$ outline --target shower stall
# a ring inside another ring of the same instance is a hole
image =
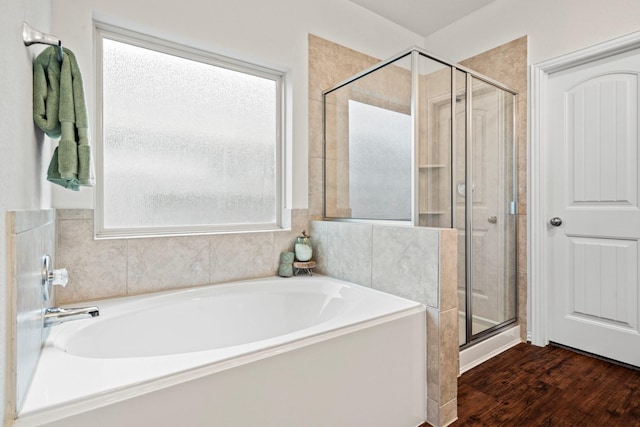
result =
[[[504,85],[464,67],[453,64],[417,48],[411,48],[347,80],[324,92],[324,217],[329,220],[390,221],[408,226],[457,228],[458,232],[458,294],[460,346],[466,347],[498,332],[517,320],[516,251],[517,176],[516,165],[516,93]]]

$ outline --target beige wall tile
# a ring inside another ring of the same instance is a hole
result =
[[[457,418],[457,398],[455,398],[450,401],[442,405],[439,409],[439,424],[437,425],[443,426],[447,426],[454,422]]]
[[[134,239],[128,239],[127,278],[127,294],[132,295],[209,284],[209,242],[207,237],[203,236],[182,237]]]
[[[309,158],[323,158],[324,153],[323,152],[323,129],[324,125],[322,120],[317,120],[318,117],[323,118],[323,102],[318,100],[310,99],[309,102]]]
[[[310,225],[311,233],[313,240],[314,255],[313,258],[317,264],[316,271],[321,274],[327,274],[327,255],[328,247],[327,238],[328,240],[327,231],[327,222],[323,221],[311,221]]]
[[[230,281],[272,276],[277,274],[279,252],[293,248],[296,237],[304,230],[309,230],[309,216],[306,208],[291,211],[291,230],[267,232],[151,238],[94,240],[92,210],[66,210],[58,221],[58,266],[68,267],[70,274],[70,282],[66,289],[59,289],[57,297],[61,304],[71,303],[104,298],[145,293]]]
[[[371,224],[335,222],[327,222],[327,248],[326,273],[330,276],[365,286],[371,286],[372,252],[372,228]]]
[[[60,219],[57,223],[58,227],[57,238],[57,253],[56,268],[67,268],[69,272],[69,283],[66,288],[58,288],[56,295],[57,302],[61,304],[126,295],[127,240],[93,240],[93,221],[89,219]]]
[[[441,351],[440,328],[440,312],[437,308],[427,307],[426,313],[427,329],[427,394],[429,398],[435,402],[440,403],[440,355]]]
[[[323,158],[311,158],[309,161],[309,215],[314,216],[314,215],[321,216],[323,215]]]
[[[458,327],[457,320],[458,316],[457,309],[451,309],[444,312],[432,307],[427,307],[427,421],[433,426],[445,426],[457,417],[457,378],[459,370]]]
[[[517,258],[517,270],[523,272],[527,271],[527,215],[517,215]]]
[[[331,42],[316,36],[309,34],[309,98],[322,101],[322,92],[330,88],[344,80],[376,64],[379,60],[359,52]]]
[[[385,226],[373,226],[372,265],[372,287],[376,289],[416,301],[432,307],[439,307],[439,258],[440,232],[436,229],[427,229]]]
[[[518,288],[518,319],[520,326],[520,335],[523,341],[527,341],[527,325],[526,321],[527,317],[527,272],[517,272]]]
[[[273,250],[274,244],[274,238],[273,233],[247,233],[245,234],[237,234],[217,235],[209,237],[211,247],[210,262],[210,283],[218,283],[277,275],[279,251],[276,255]]]
[[[457,285],[458,281],[457,275],[458,271],[458,262],[457,258],[458,250],[458,233],[456,229],[440,229],[440,245],[439,249],[440,253],[440,271],[439,275],[440,279],[440,302],[439,306],[441,310],[445,310],[458,307]]]
[[[458,320],[458,311],[456,307],[455,308],[440,312],[440,374],[440,403],[443,404],[457,398],[457,379],[459,371]]]
[[[86,219],[93,220],[93,209],[56,209],[56,216],[58,220],[63,219]]]
[[[440,404],[429,397],[427,400],[427,422],[432,426],[441,426],[440,421]]]
[[[518,205],[517,210],[519,215],[527,215],[527,161],[526,157],[518,157],[517,161],[518,165],[517,177],[518,181]]]

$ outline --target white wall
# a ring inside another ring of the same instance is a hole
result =
[[[7,270],[6,212],[11,210],[44,208],[50,206],[50,191],[45,179],[46,168],[49,159],[50,143],[43,140],[41,132],[35,132],[32,117],[32,60],[43,48],[38,46],[26,48],[22,40],[22,22],[27,21],[34,27],[46,32],[49,28],[50,20],[49,16],[50,6],[49,0],[1,0],[0,5],[0,71],[0,124],[0,156],[2,162],[0,172],[0,313],[6,314]],[[0,320],[0,423],[4,420],[6,357],[6,343],[7,323],[4,317]]]
[[[533,64],[633,32],[640,30],[640,1],[634,0],[498,0],[427,37],[424,45],[427,50],[454,61],[459,61],[525,35],[529,36],[529,63]]]
[[[311,33],[376,57],[386,58],[412,45],[422,44],[423,38],[388,21],[346,0],[240,0],[228,1],[180,0],[163,0],[148,2],[129,0],[92,0],[79,2],[72,0],[52,0],[52,29],[76,54],[81,66],[90,111],[94,111],[92,18],[200,48],[289,70],[292,78],[292,137],[289,142],[294,146],[290,152],[293,166],[292,187],[287,207],[304,208],[308,207],[308,111],[307,34]],[[54,206],[58,208],[93,208],[93,191],[89,188],[77,193],[55,188],[53,196]]]

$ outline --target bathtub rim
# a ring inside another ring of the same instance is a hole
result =
[[[60,420],[73,415],[85,412],[137,397],[213,374],[295,350],[389,322],[422,313],[426,317],[426,305],[364,286],[318,274],[317,278],[324,278],[344,284],[361,288],[411,303],[409,307],[390,313],[384,314],[296,339],[215,361],[207,364],[186,369],[93,394],[42,407],[20,412],[14,422],[15,427],[35,426]],[[265,278],[242,280],[182,289],[165,291],[147,294],[91,301],[99,305],[101,301],[126,302],[158,296],[187,292],[201,288],[217,286],[231,286],[248,282],[264,282],[282,278],[273,276]]]

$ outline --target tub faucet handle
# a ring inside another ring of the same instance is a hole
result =
[[[42,258],[42,277],[43,295],[44,301],[49,301],[51,291],[50,287],[54,285],[65,287],[68,283],[68,272],[65,268],[59,269],[51,269],[51,260],[49,255],[44,255]]]
[[[68,284],[68,272],[66,268],[60,269],[55,269],[50,272],[48,277],[49,281],[52,285],[56,285],[64,287]]]

